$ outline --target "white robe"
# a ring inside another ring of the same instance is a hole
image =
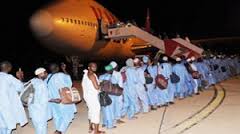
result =
[[[11,75],[6,73],[0,72],[0,129],[6,129],[11,130],[16,128],[16,124],[20,123],[21,126],[23,126],[28,122],[27,119],[24,109],[19,97],[18,92],[22,92],[20,91],[23,90],[23,86],[22,82],[17,79]]]
[[[92,122],[90,123],[99,124],[100,122],[100,105],[99,98],[98,94],[99,96],[99,91],[96,89],[95,88],[92,82],[89,78],[87,74],[88,74],[88,71],[86,70],[84,70],[84,75],[82,80],[83,96],[86,102],[88,109],[88,119]],[[95,76],[97,80],[97,82],[99,82],[97,77],[95,74]]]

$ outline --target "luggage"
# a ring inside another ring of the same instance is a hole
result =
[[[108,94],[112,95],[119,96],[123,94],[123,88],[122,88],[117,84],[112,84],[111,81],[104,81],[99,85],[101,86],[101,90],[106,92]]]
[[[195,79],[200,79],[201,78],[201,74],[197,71],[193,71],[191,74],[194,80]]]
[[[168,80],[164,78],[166,77],[162,76],[164,75],[158,74],[155,79],[156,85],[158,87],[162,90],[166,89],[168,85]]]
[[[61,89],[60,88],[59,94],[60,92],[61,102],[63,104],[72,104],[77,103],[81,101],[80,93],[79,92],[76,88],[72,87],[72,88],[65,87]]]
[[[105,91],[101,91],[99,94],[100,105],[105,107],[106,106],[110,105],[112,102],[112,100],[111,99]]]
[[[202,76],[201,75],[198,71],[194,71],[189,63],[186,63],[185,66],[188,72],[192,75],[193,79],[198,79]]]
[[[174,72],[170,75],[170,79],[172,83],[178,83],[180,81],[180,77],[176,74]]]

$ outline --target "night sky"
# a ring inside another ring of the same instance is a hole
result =
[[[181,35],[188,35],[190,39],[197,39],[217,37],[225,37],[240,36],[240,1],[236,1],[226,0],[222,1],[208,0],[193,0],[189,2],[181,0],[96,0],[108,9],[122,21],[135,20],[140,27],[144,26],[147,8],[150,9],[152,29],[157,33],[161,33],[165,32],[170,35],[174,34],[177,32]],[[29,18],[33,13],[33,12],[50,2],[53,0],[26,0],[24,1],[17,1],[1,2],[1,39],[0,60],[9,60],[17,66],[27,66],[31,67],[43,62],[46,58],[51,59],[55,59],[63,56],[55,54],[54,52],[49,51],[41,46],[37,40],[33,37],[29,27]],[[232,41],[235,46],[230,48],[240,47],[240,41]],[[224,45],[226,44],[222,43],[220,44]]]

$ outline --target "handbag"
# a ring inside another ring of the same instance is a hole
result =
[[[221,70],[222,72],[226,72],[226,68],[223,66],[222,65]]]
[[[158,74],[159,72],[159,65],[157,65],[157,77],[156,75],[155,80],[156,86],[162,90],[166,89],[168,85],[168,81],[162,74]],[[163,69],[163,66],[160,67]]]
[[[145,82],[146,84],[150,84],[153,83],[153,79],[148,71],[148,68],[147,70],[148,66],[147,66],[146,70],[144,72],[145,78]]]
[[[146,83],[146,84],[150,84],[153,83],[153,78],[151,76],[147,76],[145,77]]]
[[[122,72],[121,71],[121,75],[124,83],[125,81],[126,83],[127,78],[126,73],[126,71]]]
[[[170,75],[170,79],[172,83],[178,83],[180,81],[180,77],[175,73],[174,72]]]
[[[59,94],[60,92],[61,102],[63,104],[72,104],[80,102],[81,100],[80,94],[78,90],[74,87],[71,88],[65,87],[61,89],[60,88]]]
[[[20,99],[23,105],[23,106],[28,107],[28,104],[33,104],[34,102],[34,94],[35,90],[30,80],[29,83],[28,81],[25,85],[24,83],[24,89],[21,93],[20,95]]]
[[[195,79],[199,79],[201,76],[199,72],[197,71],[193,71],[191,74],[194,80]]]
[[[216,70],[220,67],[216,64],[214,64],[213,67],[214,70]]]
[[[101,90],[106,92],[107,93],[111,95],[120,96],[123,94],[123,88],[122,88],[117,84],[112,84],[111,81],[108,81],[106,80],[104,81],[100,84],[101,88]]]
[[[201,83],[202,87],[207,87],[209,84],[207,80],[201,80]]]
[[[111,105],[112,101],[111,99],[105,91],[101,91],[99,94],[100,105],[105,107],[106,106]]]
[[[158,74],[155,79],[156,85],[158,87],[162,90],[166,89],[168,85],[168,80],[164,78],[166,77],[162,76],[164,75]]]

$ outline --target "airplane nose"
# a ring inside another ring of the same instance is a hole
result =
[[[52,32],[53,28],[53,21],[52,16],[49,14],[50,13],[44,10],[41,10],[39,11],[34,14],[33,15],[30,19],[30,26],[34,33],[39,36],[42,37],[44,37],[48,35]]]

